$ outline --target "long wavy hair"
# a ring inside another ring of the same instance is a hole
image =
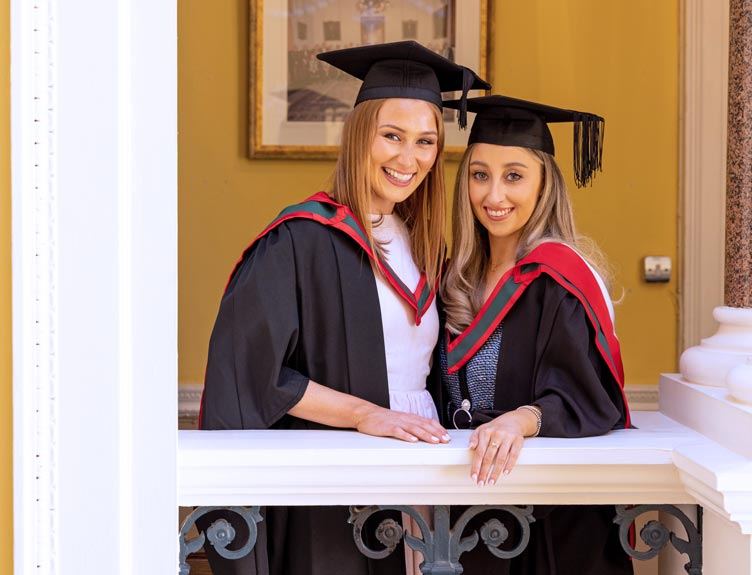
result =
[[[383,256],[385,247],[374,241],[369,210],[372,194],[372,181],[373,165],[371,157],[371,147],[378,128],[378,114],[385,99],[363,101],[352,110],[344,123],[340,153],[329,186],[329,193],[338,202],[349,207],[362,226],[373,249]],[[443,152],[445,137],[443,120],[438,106],[431,105],[438,131],[436,160],[424,180],[410,197],[395,206],[394,211],[404,222],[409,232],[412,256],[419,270],[425,272],[430,285],[434,285],[439,271],[440,259],[444,252],[445,238],[444,234],[446,209]],[[376,273],[380,273],[378,267],[374,267]]]
[[[441,287],[441,295],[446,315],[446,325],[450,332],[456,334],[467,328],[482,307],[485,288],[485,276],[490,256],[488,232],[474,215],[469,194],[469,166],[474,145],[470,145],[465,151],[458,170],[453,204],[452,227],[453,225],[451,255]],[[591,240],[577,234],[571,205],[563,176],[553,156],[541,151],[529,149],[542,165],[542,187],[536,207],[522,230],[515,260],[519,261],[540,244],[549,241],[563,242],[576,250],[597,271],[608,287],[610,278],[609,269],[601,252]]]

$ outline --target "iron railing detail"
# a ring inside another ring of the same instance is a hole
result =
[[[207,539],[213,546],[219,555],[227,559],[236,560],[248,555],[256,543],[258,532],[257,523],[263,520],[258,506],[250,507],[233,506],[229,507],[206,506],[197,508],[186,518],[181,527],[179,538],[180,545],[179,558],[179,575],[189,575],[190,567],[187,562],[187,557],[203,547]],[[199,535],[191,539],[187,539],[188,533],[195,524],[196,520],[208,513],[216,510],[229,511],[241,517],[247,525],[249,530],[248,538],[239,549],[231,550],[227,548],[235,540],[235,530],[226,519],[219,519],[213,522],[205,532],[199,531]]]
[[[363,554],[374,559],[384,558],[394,551],[403,535],[407,546],[422,553],[425,560],[421,565],[423,575],[459,575],[464,571],[459,558],[462,554],[473,549],[481,539],[493,556],[507,559],[517,556],[524,551],[530,539],[530,523],[534,522],[532,506],[474,506],[467,509],[452,526],[450,520],[450,507],[445,505],[433,506],[433,530],[419,511],[409,506],[351,506],[349,522],[353,525],[353,533],[356,545]],[[384,519],[376,529],[376,538],[385,548],[373,549],[366,544],[363,537],[363,529],[367,520],[376,513],[389,510],[399,511],[410,516],[418,526],[422,539],[404,531],[401,526],[392,519]],[[485,522],[478,533],[474,532],[469,536],[461,537],[469,521],[481,513],[489,510],[496,510],[511,516],[520,528],[519,540],[513,549],[505,550],[499,547],[509,539],[509,530],[497,517]]]
[[[459,575],[464,571],[459,558],[462,554],[475,548],[480,540],[485,544],[490,553],[499,558],[510,559],[522,553],[528,545],[530,537],[530,524],[534,521],[533,506],[489,505],[478,505],[470,507],[451,525],[449,505],[433,506],[432,527],[418,508],[399,505],[391,506],[377,505],[371,506],[351,506],[348,522],[353,525],[353,535],[357,547],[365,556],[375,559],[385,558],[393,552],[403,538],[410,548],[423,554],[425,560],[421,567],[423,575]],[[648,505],[616,505],[615,523],[619,525],[619,536],[621,544],[626,553],[637,560],[651,559],[670,543],[679,553],[686,554],[689,560],[684,566],[688,575],[702,575],[702,507],[697,505],[697,525],[675,505],[652,504]],[[263,520],[258,507],[211,507],[197,507],[185,520],[180,531],[180,575],[189,575],[190,567],[187,563],[187,557],[200,549],[208,539],[219,555],[228,559],[239,559],[250,553],[256,543],[258,532],[257,524]],[[191,539],[186,537],[198,518],[217,509],[234,513],[245,521],[249,530],[248,538],[239,549],[231,550],[227,547],[235,540],[235,530],[226,519],[218,519],[204,532]],[[683,539],[658,520],[648,521],[640,531],[640,538],[649,548],[641,552],[630,544],[630,529],[640,515],[652,511],[664,512],[678,519],[686,532],[687,539]],[[363,534],[365,524],[372,516],[383,511],[399,511],[411,517],[418,526],[419,534],[406,533],[400,523],[391,518],[384,519],[377,525],[375,536],[383,548],[375,550],[366,544]],[[512,549],[501,548],[509,539],[510,529],[498,518],[491,518],[469,536],[462,537],[463,532],[472,518],[485,511],[498,511],[510,516],[519,526],[518,540]]]
[[[639,560],[645,560],[654,557],[670,542],[679,553],[686,554],[689,560],[684,567],[688,575],[702,575],[702,506],[696,506],[697,512],[697,525],[693,524],[690,518],[675,505],[654,504],[656,505],[638,505],[632,506],[620,505],[616,506],[617,515],[613,522],[619,524],[619,536],[622,547],[632,557]],[[687,540],[683,539],[670,530],[659,520],[648,521],[640,531],[640,538],[650,548],[645,551],[639,551],[630,545],[629,536],[630,527],[639,516],[650,511],[664,512],[679,519],[687,534]]]

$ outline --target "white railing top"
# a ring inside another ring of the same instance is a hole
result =
[[[540,438],[527,439],[515,471],[494,486],[479,488],[469,479],[468,431],[451,431],[452,442],[442,445],[416,444],[367,436],[351,431],[180,431],[179,436],[179,504],[185,506],[218,505],[474,504],[697,503],[711,505],[728,518],[739,513],[724,509],[723,494],[730,491],[752,503],[752,462],[658,412],[635,412],[632,417],[637,429],[615,431],[600,437],[576,439]],[[736,517],[750,526],[752,522]]]

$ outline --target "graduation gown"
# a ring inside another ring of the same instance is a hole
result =
[[[322,429],[321,425],[291,416],[287,412],[302,398],[309,380],[388,408],[389,402],[384,338],[376,283],[366,244],[357,239],[359,226],[345,220],[350,211],[336,205],[324,194],[318,194],[303,204],[289,208],[247,249],[230,277],[211,336],[200,422],[200,429]],[[267,507],[262,513],[257,546],[247,558],[230,562],[218,557],[209,544],[205,546],[214,574],[272,575],[391,574],[404,572],[404,551],[400,547],[383,560],[369,560],[356,549],[346,507]],[[412,294],[418,320],[431,303],[433,292]],[[235,540],[241,545],[246,529],[234,522],[238,534]],[[198,527],[206,528],[218,515],[204,519]]]
[[[590,270],[581,258],[565,245],[551,243],[542,245],[502,279],[475,321],[464,334],[464,340],[444,341],[445,364],[455,372],[472,356],[503,320],[502,334],[496,367],[493,408],[498,414],[531,404],[540,405],[543,415],[540,436],[559,437],[594,436],[628,426],[629,414],[623,391],[623,373],[619,348],[603,296]],[[631,561],[619,545],[614,506],[587,506],[536,506],[529,545],[522,555],[512,560],[498,560],[481,544],[461,558],[465,575],[505,574],[526,575],[619,575],[632,573]],[[445,423],[451,427],[451,413],[457,406],[449,406],[448,393],[444,389]],[[467,528],[477,530],[488,517],[480,516]]]

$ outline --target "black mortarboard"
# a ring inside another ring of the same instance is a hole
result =
[[[539,150],[554,155],[553,138],[547,124],[561,122],[574,122],[574,162],[575,180],[578,187],[582,187],[591,182],[596,170],[602,171],[602,151],[605,122],[603,118],[597,115],[564,109],[499,95],[467,99],[466,104],[467,110],[476,114],[467,144],[484,143],[509,146],[516,146]],[[459,108],[460,100],[444,101],[444,106],[451,108]]]
[[[490,89],[490,85],[468,68],[454,63],[414,41],[402,41],[390,43],[362,46],[319,53],[318,58],[363,81],[355,105],[366,100],[385,98],[408,98],[425,100],[442,108],[441,92],[461,90],[459,124],[463,129],[466,125],[466,111],[463,105],[467,98],[467,92],[472,89]]]

